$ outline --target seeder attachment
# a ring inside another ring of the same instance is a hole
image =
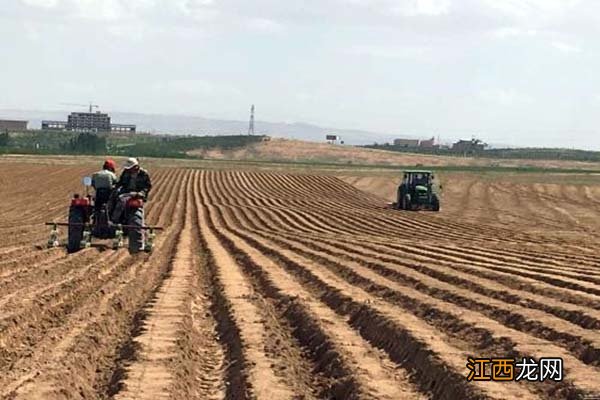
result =
[[[54,224],[50,233],[50,236],[47,244],[49,249],[50,248],[58,247],[60,246],[59,235],[57,224]]]
[[[58,226],[64,226],[70,228],[76,227],[80,228],[81,240],[78,241],[80,246],[75,251],[81,248],[87,248],[91,247],[94,236],[95,225],[88,223],[48,222],[44,224],[52,228],[47,244],[48,248],[59,247],[60,245]],[[155,231],[162,231],[164,227],[154,226],[141,226],[119,224],[115,226],[114,236],[112,239],[112,248],[116,250],[124,247],[124,241],[125,237],[124,230],[136,229],[146,231],[144,238],[144,251],[149,252],[153,251],[155,237],[156,237]],[[103,239],[107,239],[111,237],[100,237]]]
[[[121,225],[118,225],[115,231],[115,236],[113,240],[113,249],[116,250],[123,247],[123,229]]]
[[[151,228],[147,234],[146,233],[145,238],[144,251],[145,251],[149,253],[153,250],[153,243],[156,236],[155,232],[154,234],[154,229]]]
[[[81,248],[87,248],[91,247],[91,237],[92,239],[91,231],[87,223],[84,227],[83,234],[81,242]]]

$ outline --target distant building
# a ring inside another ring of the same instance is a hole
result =
[[[394,142],[394,146],[406,148],[417,148],[419,145],[419,140],[417,139],[395,139]]]
[[[126,124],[111,124],[111,132],[114,133],[136,133],[136,125]]]
[[[419,143],[419,147],[421,148],[425,148],[432,149],[440,146],[435,145],[435,139],[433,136],[431,139],[427,140],[421,140]]]
[[[409,139],[395,139],[393,143],[395,147],[407,148],[411,148],[432,149],[437,148],[440,146],[435,144],[435,138],[431,137],[433,138],[427,140]]]
[[[67,122],[63,121],[55,121],[46,120],[42,121],[41,129],[44,130],[57,130],[61,131],[66,130]]]
[[[73,112],[68,117],[67,126],[69,130],[87,132],[91,131],[102,132],[107,132],[111,130],[111,119],[109,115],[98,111],[99,112]]]
[[[42,130],[53,130],[83,132],[103,132],[126,133],[136,133],[136,125],[115,124],[111,124],[111,118],[108,114],[99,112],[74,112],[69,115],[67,121],[42,121]]]
[[[26,131],[27,129],[28,121],[20,120],[0,120],[0,131]]]
[[[452,151],[459,153],[468,154],[474,154],[483,152],[483,151],[487,145],[478,139],[472,139],[470,140],[459,140],[458,142],[454,143],[452,147]]]

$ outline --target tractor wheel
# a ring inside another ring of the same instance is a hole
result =
[[[402,199],[402,204],[401,208],[405,210],[411,210],[411,199],[410,194],[405,194],[403,198]]]
[[[128,248],[130,253],[137,253],[144,250],[144,233],[141,228],[144,224],[144,212],[143,208],[139,208],[132,212],[129,216],[127,223],[129,225],[138,228],[128,228]]]
[[[431,201],[432,203],[432,210],[436,212],[438,212],[440,209],[440,204],[439,199],[437,195],[433,194],[432,197]]]
[[[81,208],[77,207],[70,207],[69,212],[69,216],[68,220],[69,224],[68,231],[68,236],[67,249],[69,253],[71,253],[79,251],[81,247],[81,242],[83,238],[84,226],[84,212]]]

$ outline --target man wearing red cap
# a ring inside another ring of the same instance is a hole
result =
[[[95,204],[97,209],[98,209],[109,200],[111,193],[115,186],[118,180],[115,173],[116,163],[111,159],[106,159],[101,170],[92,175],[92,186],[95,190],[96,194]]]

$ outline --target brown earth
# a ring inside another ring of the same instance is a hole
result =
[[[13,162],[1,162],[0,241],[0,398],[15,399],[117,398],[122,399],[324,399],[576,399],[600,394],[600,258],[596,253],[598,233],[593,217],[600,204],[600,188],[594,181],[571,184],[459,174],[443,176],[444,192],[441,213],[402,212],[384,208],[395,179],[238,171],[213,171],[183,168],[151,168],[155,186],[148,207],[148,223],[165,226],[152,255],[130,256],[125,249],[114,251],[98,243],[70,256],[62,248],[45,249],[47,233],[43,221],[64,219],[70,194],[77,189],[80,177],[90,172],[91,165],[50,165]],[[564,382],[466,382],[466,357],[563,357],[565,368]]]
[[[586,240],[600,233],[600,221],[597,217],[600,208],[600,177],[593,175],[562,174],[508,174],[490,173],[486,174],[464,173],[438,173],[442,187],[441,193],[442,203],[441,215],[456,221],[462,221],[489,226],[505,226],[533,234],[571,237]],[[361,175],[338,175],[340,179],[363,191],[374,195],[384,202],[390,203],[396,201],[399,178],[392,173],[379,176]]]
[[[269,141],[262,142],[233,150],[218,150],[220,149],[190,151],[189,154],[200,156],[206,159],[225,160],[268,161],[331,163],[369,165],[389,165],[412,166],[418,165],[435,166],[475,166],[520,167],[565,168],[592,169],[599,169],[600,163],[559,160],[533,160],[511,159],[470,158],[394,152],[385,150],[363,148],[351,146],[273,138]]]

